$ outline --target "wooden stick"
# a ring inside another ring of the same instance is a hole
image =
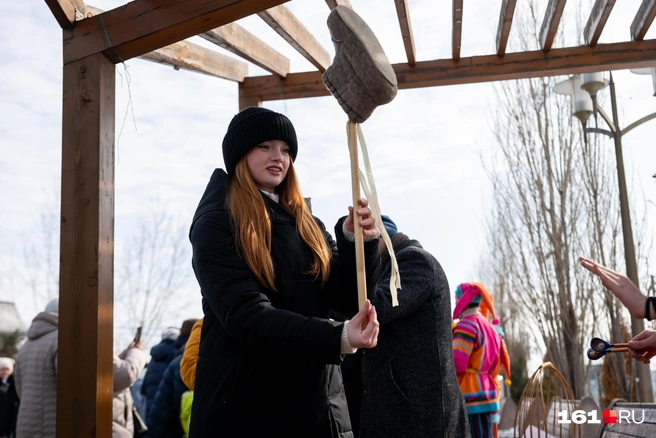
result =
[[[356,256],[357,281],[358,293],[358,303],[360,309],[365,304],[366,298],[366,278],[364,254],[364,241],[360,222],[361,218],[356,212],[360,207],[360,187],[356,124],[349,120],[347,124],[348,147],[349,147],[351,166],[351,172],[352,194],[354,213],[353,217],[354,221],[355,246]]]
[[[617,343],[612,345],[614,346],[612,347],[619,348],[628,347],[628,343]]]
[[[605,352],[608,353],[619,353],[628,352],[628,347],[611,347]]]

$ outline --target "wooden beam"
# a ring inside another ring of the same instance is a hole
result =
[[[60,272],[57,395],[57,437],[88,438],[112,438],[113,354],[114,207],[115,182],[114,176],[115,78],[115,65],[100,53],[63,66],[62,176],[61,199]]]
[[[616,1],[617,0],[596,0],[584,30],[584,36],[586,44],[592,46],[596,45]]]
[[[513,19],[516,4],[516,0],[502,0],[502,2],[497,32],[496,43],[497,55],[502,56],[505,54],[510,31]]]
[[[336,6],[340,5],[348,7],[352,9],[352,7],[349,0],[326,0],[327,5],[328,5],[331,10],[335,8]]]
[[[551,50],[563,12],[567,0],[550,0],[546,10],[540,33],[540,38],[541,48],[544,52]]]
[[[395,3],[405,49],[409,65],[413,66],[416,62],[416,54],[414,41],[410,18],[409,9],[407,0],[395,0]]]
[[[656,0],[643,0],[639,9],[631,25],[630,30],[632,40],[637,41],[643,40],[656,15]]]
[[[453,4],[452,13],[452,58],[456,61],[460,59],[461,47],[462,24],[462,20],[463,0],[452,0],[452,6]]]
[[[284,56],[270,46],[242,27],[235,23],[230,23],[220,27],[198,35],[209,41],[225,49],[234,53],[243,58],[280,77],[284,77],[289,73],[290,63],[289,59]]]
[[[171,66],[178,70],[181,68],[187,70],[201,73],[230,80],[241,82],[247,74],[247,64],[235,59],[231,58],[188,41],[182,41],[142,55],[139,58]],[[93,6],[86,5],[86,19],[106,12]]]
[[[238,82],[243,81],[248,72],[248,65],[244,62],[229,57],[209,49],[187,41],[181,41],[179,42],[159,49],[141,56],[142,59],[173,66],[176,70],[180,68]]]
[[[412,67],[404,63],[393,65],[400,89],[408,89],[434,86],[453,85],[581,73],[652,66],[656,60],[656,39],[637,42],[628,42],[556,49],[547,52],[539,51],[509,53],[502,57],[491,55],[463,58],[458,61],[447,59],[419,62]],[[273,76],[247,77],[240,86],[240,98],[257,97],[264,101],[324,96],[330,95],[321,79],[321,72],[290,73],[284,80]]]
[[[85,10],[85,6],[83,0],[45,0],[45,2],[51,11],[62,29],[68,29],[73,27],[76,20],[80,20],[84,18]]]
[[[249,97],[239,98],[239,111],[240,111],[246,108],[254,106],[262,106],[262,101],[259,97],[255,96],[251,96]],[[240,89],[241,88],[242,84],[239,84]]]
[[[305,27],[285,6],[281,5],[258,13],[261,18],[311,63],[321,71],[325,71],[331,63],[331,58],[329,54]]]
[[[239,85],[239,99],[257,98],[261,101],[268,101],[299,98],[326,96],[331,95],[321,78],[321,72],[315,71],[310,72],[290,73],[284,80],[272,75],[266,76],[248,77]]]
[[[106,12],[106,11],[91,5],[86,5],[85,8],[85,17],[83,18],[90,18],[94,16],[99,15]]]
[[[224,25],[244,17],[283,3],[288,0],[163,0],[135,0],[122,6],[99,15],[93,19],[79,21],[74,28],[64,30],[64,65],[96,53],[103,53],[115,63],[136,57],[157,49]]]

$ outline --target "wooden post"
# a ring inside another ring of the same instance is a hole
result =
[[[62,178],[61,203],[60,280],[57,419],[57,438],[95,437],[112,438],[113,355],[114,172],[115,86],[115,65],[101,54],[95,54],[64,66],[63,77]]]
[[[361,218],[355,211],[360,208],[359,199],[361,198],[360,193],[359,168],[357,143],[356,124],[349,120],[347,126],[348,145],[350,154],[351,167],[352,199],[354,211],[354,228],[355,240],[356,262],[357,275],[358,297],[359,309],[363,306],[367,298],[365,262],[364,257],[364,237],[362,233],[362,227],[360,223]],[[366,326],[366,320],[363,327]]]
[[[243,97],[242,98],[240,94],[239,101],[239,111],[240,111],[246,108],[253,106],[257,107],[262,106],[262,99],[257,96],[253,96]],[[242,84],[242,83],[239,83],[239,88],[241,92]]]

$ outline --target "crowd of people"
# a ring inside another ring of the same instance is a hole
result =
[[[238,113],[231,122],[223,141],[224,169],[215,169],[194,215],[189,235],[193,251],[192,266],[202,294],[203,318],[184,321],[180,328],[167,328],[148,358],[138,337],[114,358],[113,437],[179,438],[288,436],[327,437],[496,437],[500,402],[499,376],[503,367],[510,385],[510,361],[494,309],[492,296],[481,283],[460,283],[455,289],[455,310],[451,316],[451,294],[447,278],[438,261],[417,241],[400,231],[390,216],[379,216],[364,198],[336,223],[333,238],[322,221],[312,215],[302,195],[294,168],[299,148],[294,126],[284,114],[253,106]],[[0,357],[0,438],[54,437],[56,421],[58,301],[53,299],[34,319],[15,361]],[[582,257],[581,264],[595,274],[638,317],[656,316],[656,307],[627,278]],[[358,228],[363,234],[367,301],[358,306],[355,233]],[[631,355],[647,363],[656,351],[656,332],[646,331],[629,342]],[[389,236],[400,278],[397,303],[393,303],[390,279],[393,260],[380,233]]]
[[[116,438],[151,437],[184,437],[184,432],[178,414],[183,393],[188,390],[180,378],[180,359],[197,318],[183,321],[181,328],[168,327],[162,334],[162,341],[152,348],[149,361],[142,340],[133,340],[124,351],[114,356],[113,364],[112,436]],[[15,359],[0,356],[0,438],[48,438],[56,436],[58,327],[58,299],[53,299],[33,320],[27,332],[27,340],[21,347]],[[135,387],[141,392],[132,395]]]

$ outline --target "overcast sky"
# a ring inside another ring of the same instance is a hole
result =
[[[401,231],[418,240],[441,262],[453,290],[459,282],[478,280],[478,263],[486,250],[483,222],[490,206],[489,184],[483,165],[495,152],[491,115],[495,110],[494,83],[400,91],[393,102],[377,109],[363,127],[372,160],[382,211],[393,218]],[[237,84],[136,59],[117,66],[116,133],[116,264],[142,213],[156,203],[188,225],[213,168],[222,167],[221,141],[230,120],[238,110]],[[61,123],[62,69],[61,30],[44,2],[8,2],[0,19],[0,181],[0,300],[15,301],[25,325],[46,305],[44,299],[33,301],[26,279],[31,271],[24,257],[26,243],[34,241],[39,217],[45,212],[56,216],[61,172]],[[265,102],[266,107],[285,113],[294,123],[300,140],[296,164],[305,196],[311,196],[314,212],[331,230],[335,221],[346,213],[350,200],[349,162],[345,131],[346,116],[333,97]],[[451,1],[409,0],[418,61],[448,58],[451,50]],[[637,207],[656,198],[656,184],[650,176],[656,172],[656,120],[632,131],[624,140],[627,169]],[[464,2],[462,57],[493,53],[500,1]],[[392,63],[406,61],[393,1],[351,0],[352,4],[377,35]],[[626,125],[656,109],[651,78],[620,71],[615,74],[622,125]],[[332,54],[333,50],[325,21],[330,10],[323,0],[297,0],[286,4]],[[315,69],[258,17],[249,17],[239,22],[290,58],[292,72]],[[628,41],[629,27],[641,1],[623,0],[616,4],[599,42]],[[175,312],[163,325],[178,325],[185,317],[201,317],[200,294],[189,264],[188,281],[175,302]],[[98,0],[93,6],[108,10],[124,1]],[[560,30],[574,35],[575,27],[572,20]],[[566,14],[573,17],[577,1],[568,2]],[[250,63],[249,76],[266,73]],[[226,54],[198,37],[193,41]],[[591,2],[584,2],[583,13],[587,18]],[[128,333],[135,329],[128,322],[121,329]],[[654,219],[653,204],[649,204],[648,216]],[[548,0],[539,2],[542,15]],[[652,28],[646,38],[656,37]]]

